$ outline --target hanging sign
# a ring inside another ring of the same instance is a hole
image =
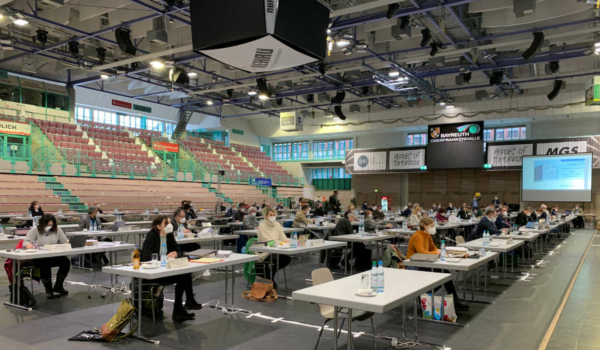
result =
[[[0,134],[7,134],[27,136],[31,136],[31,128],[30,124],[26,123],[15,122],[0,120]]]
[[[171,143],[158,141],[153,140],[152,143],[152,148],[156,151],[164,151],[174,153],[179,153],[179,145],[175,143]]]
[[[127,102],[113,99],[112,102],[112,106],[115,106],[128,109],[132,109],[132,104]]]
[[[389,170],[401,170],[416,169],[420,169],[420,167],[425,165],[425,149],[416,149],[412,150],[391,150],[389,153]]]
[[[471,122],[469,123],[459,123],[449,124],[431,125],[428,127],[429,133],[429,144],[438,143],[453,142],[476,141],[483,141],[484,122]]]

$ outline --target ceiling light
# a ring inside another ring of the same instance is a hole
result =
[[[105,80],[110,78],[110,75],[105,74],[101,74],[100,76],[102,79],[106,79]]]
[[[22,18],[18,18],[13,21],[13,25],[14,24],[18,26],[24,26],[30,23],[28,22],[30,21],[26,21],[28,20]]]
[[[2,14],[0,14],[0,19],[4,18],[4,15]]]
[[[327,29],[327,34],[331,34],[332,33],[331,29]]]
[[[342,47],[350,45],[350,41],[346,39],[341,39],[337,41],[336,44],[338,47]]]
[[[446,105],[446,108],[450,109],[451,108],[455,108],[455,106],[450,104],[451,105]]]
[[[195,72],[189,72],[187,73],[188,77],[193,78],[197,77],[198,74]]]
[[[270,98],[266,95],[261,93],[258,97],[260,98],[258,99],[265,101],[263,100],[267,100]]]
[[[440,101],[439,104],[440,106],[444,106],[447,104],[443,101]]]
[[[344,33],[342,36],[342,39],[351,40],[355,37],[353,35],[348,33]]]
[[[155,69],[163,69],[165,66],[165,64],[161,61],[151,61],[149,64]]]
[[[394,78],[398,77],[400,76],[400,72],[396,70],[393,70],[388,73],[389,77]]]
[[[257,95],[257,92],[254,90],[250,90],[249,92],[248,90],[248,95],[253,96]]]
[[[214,104],[212,100],[208,100],[206,103],[207,105],[212,106]]]
[[[259,97],[261,100],[265,100],[271,97],[272,93],[269,88],[267,84],[267,80],[264,78],[258,78],[256,81],[258,89],[260,93]],[[262,97],[260,96],[264,96],[264,98]]]

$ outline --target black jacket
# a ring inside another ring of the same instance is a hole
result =
[[[325,215],[325,214],[322,208],[318,208],[314,210],[313,215],[313,216],[317,217],[321,217]]]
[[[400,216],[406,217],[410,217],[412,214],[412,210],[411,212],[410,208],[407,208],[401,212]]]
[[[494,223],[492,223],[487,217],[483,217],[480,221],[477,227],[476,234],[478,238],[484,237],[483,236],[483,231],[489,231],[490,234],[494,235],[502,233],[502,231],[497,228]]]
[[[44,214],[43,210],[42,210],[41,206],[40,206],[37,211],[32,207],[29,208],[29,212],[31,215],[31,217],[43,216]]]
[[[184,210],[186,218],[187,221],[192,220],[197,218],[197,216],[194,210],[192,209],[190,209],[189,212]]]
[[[498,229],[506,228],[510,228],[511,226],[506,217],[505,219],[502,215],[498,215],[496,220],[495,224]]]
[[[537,215],[535,211],[534,210],[531,214],[531,216],[530,216],[533,222],[537,221],[538,219]]]
[[[382,211],[376,210],[373,213],[373,218],[376,220],[380,220],[385,218],[385,214]]]
[[[338,198],[333,195],[332,194],[329,198],[329,205],[332,211],[339,211],[340,209],[340,203]]]
[[[235,210],[232,215],[231,220],[233,222],[240,221],[238,222],[243,222],[244,218],[244,213],[238,210]]]
[[[457,215],[460,219],[465,220],[469,219],[468,218],[468,216],[464,208],[460,208],[460,210],[459,210]]]
[[[520,226],[524,226],[523,227],[527,225],[527,222],[531,220],[531,218],[528,218],[526,214],[522,211],[520,212],[519,212],[515,220],[515,223]]]
[[[160,254],[160,248],[161,244],[160,233],[152,228],[146,236],[141,253],[141,262],[151,261],[151,257],[153,253]],[[183,252],[180,248],[175,239],[174,235],[171,233],[166,236],[166,240],[167,248],[168,253],[175,251],[177,254],[178,258],[183,257]]]
[[[353,232],[353,228],[351,223],[348,219],[344,218],[340,218],[334,229],[333,234],[335,236],[345,235],[352,234]]]

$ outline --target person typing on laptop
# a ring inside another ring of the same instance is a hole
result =
[[[423,217],[420,221],[419,226],[419,230],[414,234],[411,237],[408,244],[407,258],[409,259],[416,254],[432,254],[438,256],[442,251],[436,247],[433,241],[432,236],[436,234],[436,229],[434,220],[428,217]],[[443,284],[447,294],[452,294],[457,312],[458,311],[465,311],[469,309],[469,305],[462,304],[459,300],[453,281],[450,281]],[[428,267],[427,269],[418,269],[424,271],[431,271]],[[444,270],[443,273],[449,273],[448,271]],[[440,272],[438,269],[436,272]]]
[[[34,259],[32,263],[35,267],[40,269],[40,277],[45,289],[47,299],[54,299],[59,295],[64,296],[68,295],[68,291],[64,290],[63,284],[70,270],[70,260],[65,256],[57,256],[57,257]],[[27,249],[33,249],[35,244],[42,246],[50,244],[64,244],[70,242],[60,227],[58,227],[56,219],[52,214],[44,214],[39,221],[37,227],[33,227],[27,234],[24,240],[23,246]],[[56,283],[52,288],[51,267],[59,267],[56,278]]]

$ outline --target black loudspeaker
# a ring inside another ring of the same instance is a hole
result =
[[[338,117],[342,120],[346,120],[346,116],[344,115],[342,111],[342,107],[338,105],[334,107],[334,111],[337,117]]]
[[[555,80],[554,85],[554,87],[551,93],[547,95],[547,98],[551,101],[553,101],[559,94],[561,89],[565,88],[566,86],[563,80]]]
[[[130,55],[135,55],[137,50],[135,46],[132,43],[130,35],[130,30],[122,27],[115,30],[115,37],[119,47],[121,51]]]
[[[422,40],[420,44],[421,47],[424,47],[428,45],[432,38],[432,36],[430,30],[426,28],[421,31],[422,35]]]
[[[306,95],[306,101],[309,103],[314,103],[314,94],[310,94]]]
[[[183,85],[189,85],[189,78],[186,71],[178,67],[173,68],[172,78],[172,82]]]
[[[190,9],[192,20],[192,41],[194,51],[231,66],[250,72],[266,72],[289,68],[324,60],[326,56],[326,41],[329,22],[330,10],[317,0],[228,0],[221,1],[197,1],[190,1]]]
[[[534,32],[533,34],[534,38],[533,42],[529,48],[522,55],[526,62],[534,58],[541,49],[544,41],[544,34],[541,32]]]
[[[334,104],[338,104],[342,103],[345,98],[346,94],[345,91],[342,90],[337,92],[336,96],[331,99],[331,103]]]
[[[491,76],[490,79],[490,85],[498,85],[502,83],[503,81],[504,74],[503,71],[494,71]]]

